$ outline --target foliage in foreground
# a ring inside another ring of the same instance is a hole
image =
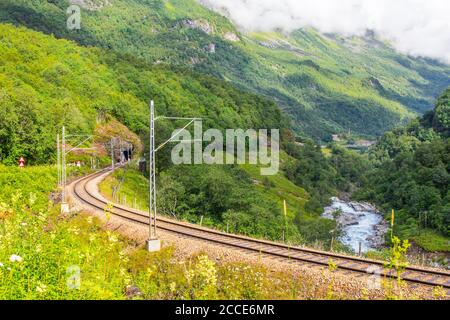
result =
[[[29,203],[29,199],[34,199],[33,203],[31,207],[35,210],[42,210],[47,207],[48,202],[47,195],[54,190],[57,182],[56,171],[56,167],[49,166],[33,167],[27,167],[23,169],[19,169],[18,167],[9,167],[0,165],[0,206],[7,207],[13,206],[13,203]]]
[[[331,282],[322,282],[303,274],[274,273],[263,267],[244,263],[218,263],[202,253],[184,259],[174,255],[173,248],[167,248],[156,254],[151,254],[140,248],[132,241],[123,239],[116,233],[105,230],[106,225],[95,218],[83,214],[75,215],[59,215],[59,207],[48,200],[48,193],[52,186],[54,178],[54,170],[44,167],[21,170],[8,169],[23,178],[16,183],[27,181],[32,189],[16,190],[18,185],[8,189],[0,189],[1,200],[0,211],[0,299],[273,299],[326,299],[369,298],[366,293],[356,290],[338,291],[334,274],[335,266],[330,262],[331,277]],[[39,189],[31,183],[42,174],[50,179],[48,184]],[[436,298],[443,298],[442,291],[438,287],[433,293]],[[398,294],[393,290],[388,298],[398,298]]]
[[[134,243],[120,238],[118,234],[103,229],[104,225],[95,218],[82,214],[74,216],[61,216],[56,213],[58,208],[50,205],[46,211],[32,211],[33,201],[26,203],[13,203],[16,209],[7,209],[11,215],[1,218],[0,237],[0,299],[30,299],[34,300],[63,299],[181,299],[239,299],[259,300],[276,299],[329,299],[368,298],[367,292],[356,290],[338,291],[334,272],[336,268],[330,261],[330,270],[324,270],[324,275],[331,272],[331,282],[322,282],[303,274],[274,273],[263,267],[241,263],[218,263],[202,253],[183,259],[174,255],[173,248],[165,248],[161,252],[152,254],[136,247]],[[395,288],[388,287],[389,299],[402,297]],[[435,298],[446,297],[436,288]]]
[[[48,194],[52,191],[56,182],[55,168],[49,167],[34,167],[21,170],[13,167],[0,167],[0,181],[4,187],[0,191],[0,299],[120,299],[131,298],[154,299],[246,299],[295,298],[295,294],[286,287],[292,283],[269,277],[267,270],[238,263],[234,264],[219,265],[212,261],[205,255],[194,256],[180,263],[174,260],[173,251],[170,247],[157,254],[150,254],[136,247],[134,243],[123,240],[115,233],[102,230],[104,226],[95,219],[86,215],[70,216],[60,216],[58,208],[48,198]],[[296,284],[299,288],[302,282],[299,278]]]
[[[293,278],[280,274],[274,276],[262,267],[254,267],[240,263],[217,264],[203,254],[180,261],[175,261],[172,248],[168,248],[157,254],[151,254],[141,249],[137,249],[134,244],[120,239],[118,235],[110,231],[104,231],[101,224],[94,218],[83,215],[62,217],[57,214],[58,208],[50,206],[45,210],[33,211],[33,199],[26,202],[13,201],[10,206],[1,208],[1,213],[8,212],[8,216],[2,215],[0,229],[0,299],[179,299],[294,299],[300,296],[318,299],[325,292],[298,276]]]

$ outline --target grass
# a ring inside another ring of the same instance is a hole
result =
[[[106,177],[99,185],[99,189],[102,195],[111,201],[124,203],[126,201],[128,206],[145,211],[148,211],[148,180],[138,171],[127,166],[126,169],[118,169],[113,174]],[[117,188],[114,199],[113,196],[113,188]]]
[[[122,238],[116,233],[107,230],[107,225],[96,218],[83,214],[71,215],[60,215],[58,206],[48,201],[48,192],[52,189],[54,180],[53,168],[39,167],[21,171],[8,167],[1,167],[2,173],[8,172],[22,178],[14,180],[24,182],[24,190],[31,188],[37,192],[33,197],[12,197],[8,203],[2,202],[0,209],[0,300],[13,300],[112,299],[256,299],[295,299],[301,294],[306,298],[320,297],[313,283],[307,285],[308,290],[291,291],[291,287],[300,288],[305,287],[305,280],[299,276],[291,278],[283,273],[273,274],[261,267],[237,263],[217,263],[204,254],[199,254],[182,260],[174,258],[174,248],[166,248],[159,253],[151,254],[136,246],[132,241]],[[135,177],[136,172],[124,171],[128,176]],[[2,195],[10,189],[4,188]],[[3,173],[2,178],[8,177]],[[39,183],[38,179],[45,183]]]
[[[57,178],[56,167],[50,166],[24,167],[24,169],[20,169],[17,167],[6,166],[0,165],[0,202],[4,206],[21,203],[26,203],[31,198],[36,198],[32,207],[37,210],[45,208],[48,204],[48,200],[45,196],[55,189]]]
[[[428,230],[421,230],[420,234],[412,237],[412,239],[417,245],[421,247],[427,251],[434,252],[450,252],[450,238],[443,236],[432,230],[426,229]]]
[[[104,225],[96,219],[82,214],[70,217],[60,217],[55,208],[46,213],[36,214],[30,211],[14,212],[14,216],[3,220],[0,235],[2,239],[0,246],[0,300],[63,300],[67,299],[84,300],[160,299],[164,300],[209,299],[237,299],[264,300],[269,299],[326,298],[326,290],[306,281],[302,276],[291,277],[280,272],[274,274],[262,267],[239,263],[217,263],[206,255],[201,253],[181,260],[174,257],[174,248],[168,247],[157,253],[149,253],[113,232],[102,229]]]
[[[280,211],[283,210],[283,201],[286,200],[288,207],[288,217],[289,215],[292,219],[298,211],[304,211],[305,204],[310,197],[304,189],[296,185],[286,178],[282,172],[272,176],[262,176],[260,173],[260,167],[252,165],[241,165],[241,168],[248,173],[255,183],[257,188],[269,197],[278,203]]]
[[[5,166],[0,164],[0,204],[4,207],[13,205],[18,205],[26,203],[30,204],[30,198],[34,204],[30,207],[34,210],[43,210],[47,208],[49,201],[54,200],[55,193],[51,193],[56,190],[57,180],[57,170],[56,166],[28,166],[23,169],[13,166]],[[81,176],[89,172],[88,167],[80,167],[82,168],[68,166],[67,169],[68,180],[72,177]]]
[[[0,208],[0,300],[58,300],[73,299],[77,300],[166,299],[182,300],[191,299],[258,300],[281,299],[342,299],[366,297],[365,290],[353,289],[340,290],[334,283],[320,282],[309,274],[293,274],[280,271],[274,272],[260,265],[237,262],[218,262],[202,252],[183,258],[175,254],[175,247],[165,247],[160,253],[148,253],[130,239],[123,238],[117,233],[108,230],[108,223],[83,213],[67,215],[61,215],[58,207],[48,200],[48,194],[52,189],[55,178],[52,167],[36,167],[19,171],[15,168],[1,167],[3,179],[12,174],[19,177],[15,182],[23,183],[23,194],[35,189],[34,196],[24,197],[11,196],[8,202],[2,200]],[[138,185],[146,180],[138,172],[130,170],[121,172],[117,170],[116,175],[124,174]],[[4,188],[0,192],[4,200],[7,192],[16,189]],[[283,186],[283,179],[273,182]],[[289,188],[289,184],[284,184],[284,188]]]

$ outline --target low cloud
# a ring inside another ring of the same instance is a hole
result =
[[[437,59],[450,63],[450,1],[445,0],[304,0],[199,0],[200,2],[216,11],[227,15],[242,31],[271,31],[279,29],[289,32],[304,27],[312,27],[324,33],[336,33],[348,36],[360,36],[365,34],[367,30],[372,30],[380,37],[391,41],[398,51],[414,56],[419,56]]]

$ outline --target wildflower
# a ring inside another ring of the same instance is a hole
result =
[[[119,252],[119,258],[123,263],[127,263],[129,261],[129,257],[128,259],[126,252],[123,250]]]
[[[30,193],[29,200],[30,207],[31,206],[33,206],[36,202],[37,198],[36,194],[32,193]]]
[[[216,271],[214,262],[210,260],[209,259],[206,255],[203,255],[198,258],[198,262],[196,266],[196,270],[198,275],[202,278],[206,285],[210,285],[215,286],[215,285],[217,281],[217,271]]]
[[[40,211],[38,214],[38,220],[42,222],[45,222],[47,219],[47,215],[44,213]]]
[[[14,255],[11,255],[9,260],[14,263],[15,262],[21,263],[23,260],[23,258],[17,255],[13,254]]]
[[[6,203],[2,202],[0,202],[0,212],[7,214],[8,214],[12,213],[12,209],[10,208],[9,207]]]
[[[80,229],[76,227],[70,227],[68,230],[69,232],[74,234],[75,235],[79,235]]]
[[[86,217],[88,218],[86,219],[88,224],[92,224],[93,222],[93,217],[92,216],[88,216],[90,217]]]
[[[13,194],[11,198],[11,202],[13,206],[17,204],[22,196],[22,194],[20,190],[19,190],[14,194]]]
[[[329,262],[328,266],[330,271],[333,272],[337,270],[338,268],[337,266],[334,262],[334,261],[330,259]]]
[[[149,277],[153,276],[153,274],[154,274],[156,270],[153,269],[155,268],[150,268],[152,267],[148,268],[146,269],[148,270],[146,270]]]
[[[43,293],[46,292],[47,288],[47,286],[41,283],[38,283],[40,284],[36,287],[36,291],[39,293]]]
[[[445,299],[447,295],[446,294],[446,290],[441,286],[437,287],[435,287],[432,292],[433,296],[434,299],[437,300]]]
[[[1,261],[0,264],[0,268],[4,267],[4,265]]]
[[[118,238],[117,236],[113,234],[109,234],[108,237],[109,242],[114,243],[118,242]]]

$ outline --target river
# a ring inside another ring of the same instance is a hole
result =
[[[345,234],[341,237],[340,241],[351,248],[357,253],[359,250],[360,242],[361,244],[361,252],[364,253],[371,250],[376,250],[383,246],[384,242],[384,237],[388,229],[388,224],[383,218],[382,214],[372,205],[368,203],[354,202],[348,202],[335,198],[331,198],[332,202],[330,206],[325,208],[325,211],[323,217],[330,219],[334,219],[333,212],[340,209],[341,213],[336,220],[343,230]]]

